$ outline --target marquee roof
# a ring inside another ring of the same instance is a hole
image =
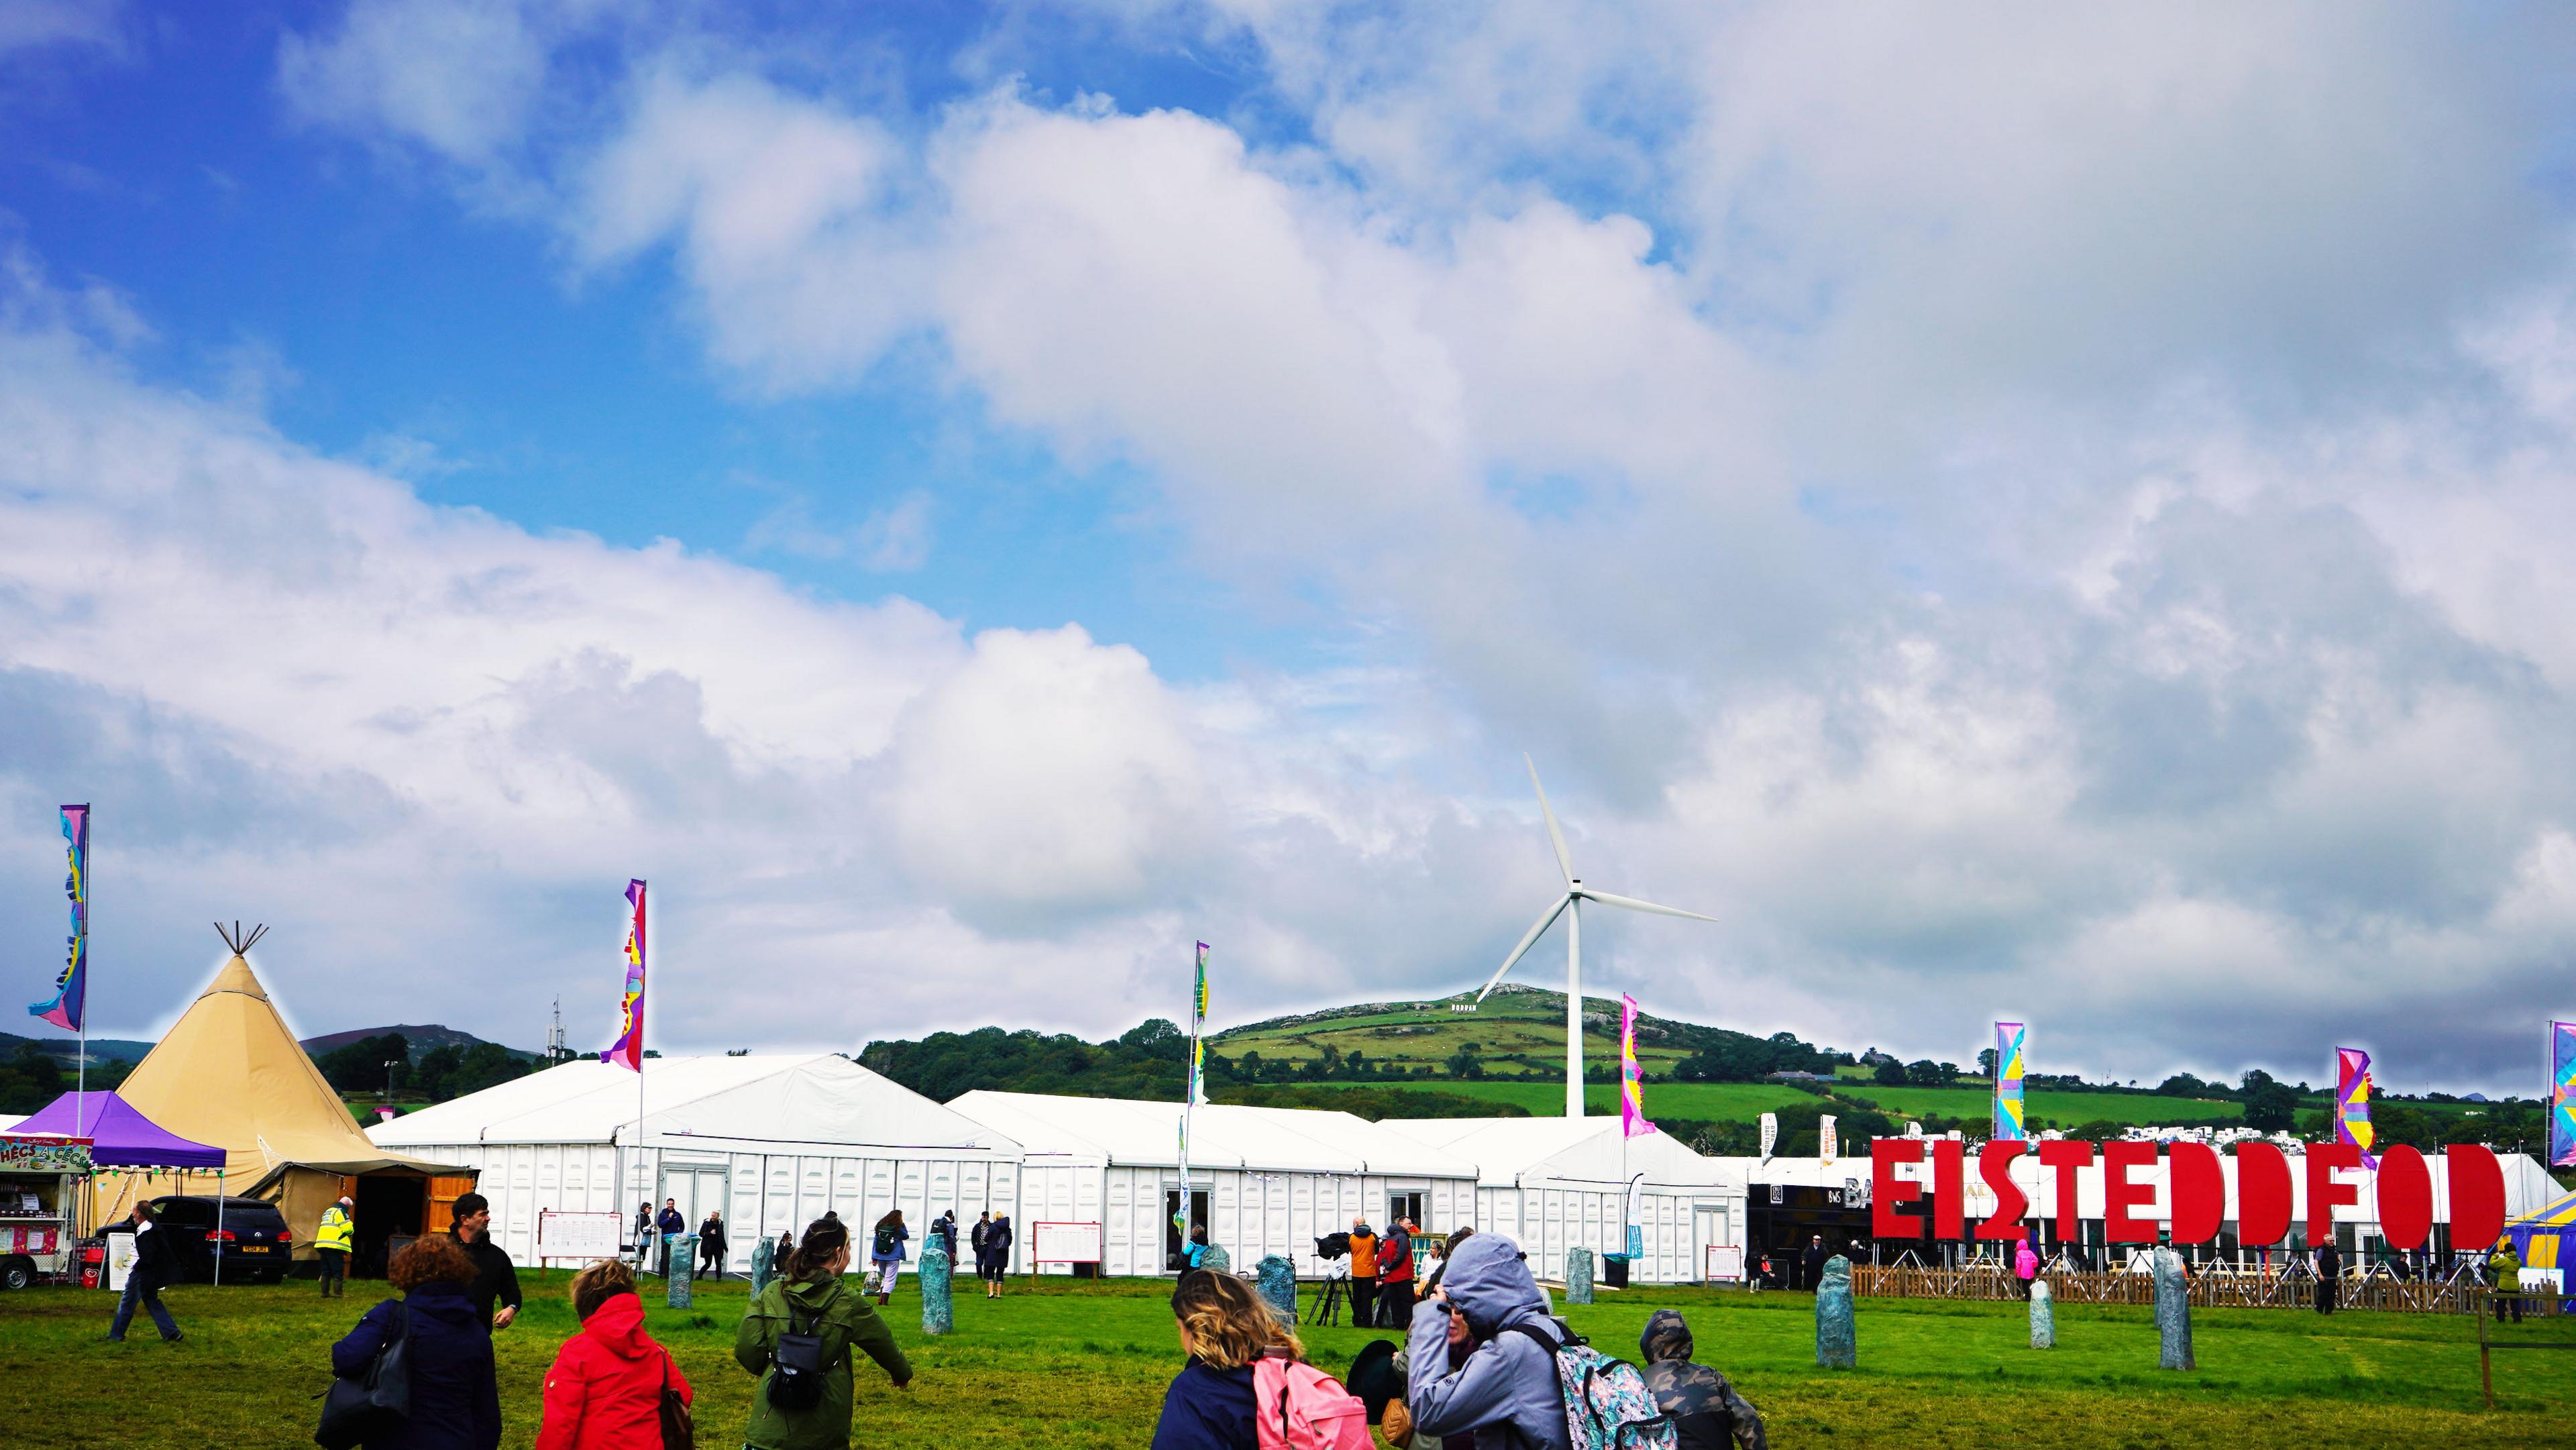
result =
[[[1341,1111],[1201,1104],[1192,1115],[1190,1157],[1193,1168],[1473,1179],[1477,1171],[1471,1160],[1392,1130],[1392,1123],[1373,1123]],[[977,1090],[954,1099],[949,1106],[1018,1140],[1031,1156],[1060,1155],[1116,1166],[1176,1166],[1182,1103],[1043,1095]]]
[[[645,1143],[666,1148],[702,1144],[749,1152],[766,1143],[797,1148],[1019,1152],[1012,1139],[837,1054],[807,1053],[645,1059],[642,1077]],[[637,1073],[585,1057],[394,1119],[369,1129],[369,1136],[385,1146],[418,1147],[472,1144],[634,1144],[639,1102]]]

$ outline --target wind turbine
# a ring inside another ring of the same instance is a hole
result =
[[[1567,919],[1567,1117],[1584,1117],[1580,906],[1585,900],[1639,912],[1714,922],[1714,918],[1590,888],[1573,875],[1570,856],[1530,757],[1524,756],[1542,811],[1547,833],[1565,880],[1565,891],[1538,917],[1475,999],[1481,1003],[1560,915]]]

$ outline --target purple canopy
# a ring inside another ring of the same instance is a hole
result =
[[[84,1094],[66,1093],[9,1131],[20,1134],[46,1133],[73,1135],[77,1107],[80,1135],[93,1139],[92,1163],[108,1167],[219,1169],[226,1163],[225,1149],[189,1141],[163,1129],[110,1090]]]

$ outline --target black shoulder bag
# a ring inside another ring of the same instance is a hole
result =
[[[693,1419],[687,1400],[670,1385],[671,1359],[666,1349],[663,1379],[659,1402],[659,1423],[663,1450],[695,1450]]]
[[[325,1393],[323,1411],[313,1439],[327,1450],[350,1450],[369,1440],[390,1437],[407,1419],[409,1398],[407,1356],[409,1322],[407,1306],[396,1302],[390,1316],[393,1327],[362,1376],[335,1379]]]
[[[800,1331],[796,1301],[788,1297],[789,1329],[778,1335],[771,1355],[773,1370],[766,1393],[771,1404],[782,1411],[801,1412],[813,1409],[822,1399],[824,1383],[823,1342],[820,1334]],[[820,1329],[820,1310],[813,1328]]]

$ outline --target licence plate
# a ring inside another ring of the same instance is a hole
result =
[[[241,1245],[236,1247],[239,1253],[258,1254],[264,1254],[270,1251],[267,1245]]]

